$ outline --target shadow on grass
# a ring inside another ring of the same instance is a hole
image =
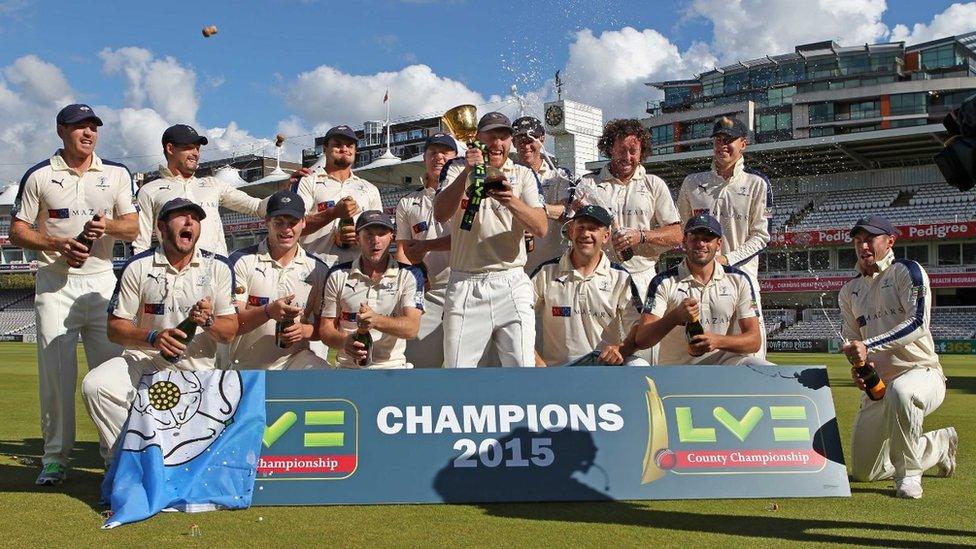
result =
[[[78,500],[88,506],[97,513],[102,510],[98,503],[103,475],[100,471],[103,466],[97,442],[76,442],[67,481],[62,484],[54,486],[36,486],[35,480],[41,468],[42,440],[37,438],[31,438],[18,441],[0,441],[0,456],[18,462],[18,464],[0,463],[0,493],[61,493]],[[100,472],[94,472],[86,469],[93,469]]]
[[[949,376],[946,384],[947,390],[961,392],[968,394],[976,394],[976,377],[972,376]]]
[[[593,503],[554,503],[545,505],[521,504],[484,504],[480,506],[490,515],[509,518],[650,527],[679,531],[739,536],[746,538],[768,538],[786,541],[825,543],[859,544],[869,546],[900,547],[964,547],[969,545],[942,542],[892,539],[894,533],[948,536],[971,538],[975,532],[919,526],[878,524],[809,518],[794,518],[763,516],[723,515],[650,509],[626,502],[597,502]],[[849,534],[824,532],[830,530],[854,530]]]

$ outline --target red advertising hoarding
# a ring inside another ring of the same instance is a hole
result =
[[[905,226],[896,226],[900,233],[899,240],[938,240],[972,238],[976,238],[976,221],[962,221],[958,222],[946,222]],[[846,245],[850,243],[849,228],[834,228],[828,229],[793,232],[782,232],[771,235],[770,246],[781,247],[804,246],[835,246]]]
[[[760,278],[760,288],[762,292],[795,292],[838,291],[853,275],[849,276],[807,277],[789,278]],[[961,273],[929,273],[930,286],[934,288],[976,286],[976,272],[965,272]]]

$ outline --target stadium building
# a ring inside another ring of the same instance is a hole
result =
[[[760,275],[771,347],[818,350],[836,335],[820,310],[821,293],[827,307],[836,307],[837,290],[851,277],[856,260],[847,232],[857,219],[871,213],[887,216],[902,232],[895,249],[896,255],[917,261],[928,270],[934,295],[933,333],[940,340],[973,339],[976,329],[976,191],[962,193],[947,185],[932,160],[946,136],[941,122],[946,113],[976,91],[976,32],[908,46],[901,42],[843,47],[831,41],[797,46],[793,52],[744,61],[698,75],[692,79],[647,83],[665,93],[662,101],[647,104],[648,117],[641,121],[652,133],[652,153],[645,166],[666,180],[675,194],[686,174],[709,169],[712,150],[710,134],[714,119],[727,115],[741,118],[751,130],[745,163],[770,177],[776,198],[771,220],[772,243],[760,258]],[[838,327],[839,310],[827,308],[826,313]]]

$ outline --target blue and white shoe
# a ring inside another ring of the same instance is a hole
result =
[[[67,478],[67,471],[66,467],[59,463],[48,463],[43,466],[42,470],[36,480],[36,485],[43,486],[52,486],[63,483]]]

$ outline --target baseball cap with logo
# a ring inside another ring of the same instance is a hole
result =
[[[357,142],[358,139],[354,130],[350,127],[346,125],[338,125],[328,130],[324,138],[326,142],[332,137],[339,136]]]
[[[858,230],[863,230],[872,235],[879,235],[883,234],[897,236],[901,234],[885,217],[874,215],[859,219],[849,233],[852,238]]]
[[[524,116],[516,119],[512,124],[513,132],[515,136],[526,135],[536,139],[542,139],[545,135],[545,130],[541,121],[534,117],[528,116]]]
[[[734,139],[747,137],[748,133],[748,129],[742,121],[735,117],[723,116],[715,121],[713,128],[712,137],[719,135],[725,135]]]
[[[200,220],[206,219],[206,213],[201,206],[183,197],[178,197],[170,200],[163,205],[158,214],[158,219],[161,220],[166,221],[171,213],[183,210],[191,210],[198,214]]]
[[[432,145],[441,145],[452,149],[456,151],[457,149],[457,144],[453,137],[444,133],[434,133],[427,138],[424,145],[424,151]]]
[[[355,229],[358,232],[363,229],[370,226],[380,226],[395,230],[395,226],[393,221],[389,215],[379,210],[370,210],[362,213],[356,222]]]
[[[684,233],[687,233],[698,230],[705,230],[719,237],[722,237],[722,229],[718,220],[709,214],[702,213],[689,219],[684,228]]]
[[[102,126],[103,122],[88,105],[82,104],[70,104],[60,110],[56,117],[56,123],[59,125],[67,125],[91,119],[95,121],[97,126]]]
[[[496,129],[505,129],[511,132],[512,128],[511,122],[508,117],[500,112],[494,111],[486,114],[480,119],[477,127],[477,131],[488,131]]]
[[[574,220],[582,217],[586,217],[594,220],[603,226],[608,227],[612,224],[613,219],[608,210],[598,205],[589,204],[584,206],[577,211],[573,218]]]
[[[267,217],[269,218],[281,215],[287,215],[299,219],[303,218],[305,214],[305,205],[303,199],[297,194],[288,190],[283,190],[272,194],[269,198],[267,206]]]
[[[162,143],[164,147],[168,142],[177,145],[189,145],[193,144],[204,145],[208,145],[208,139],[204,136],[199,135],[193,127],[185,124],[176,124],[166,129],[162,136]]]

